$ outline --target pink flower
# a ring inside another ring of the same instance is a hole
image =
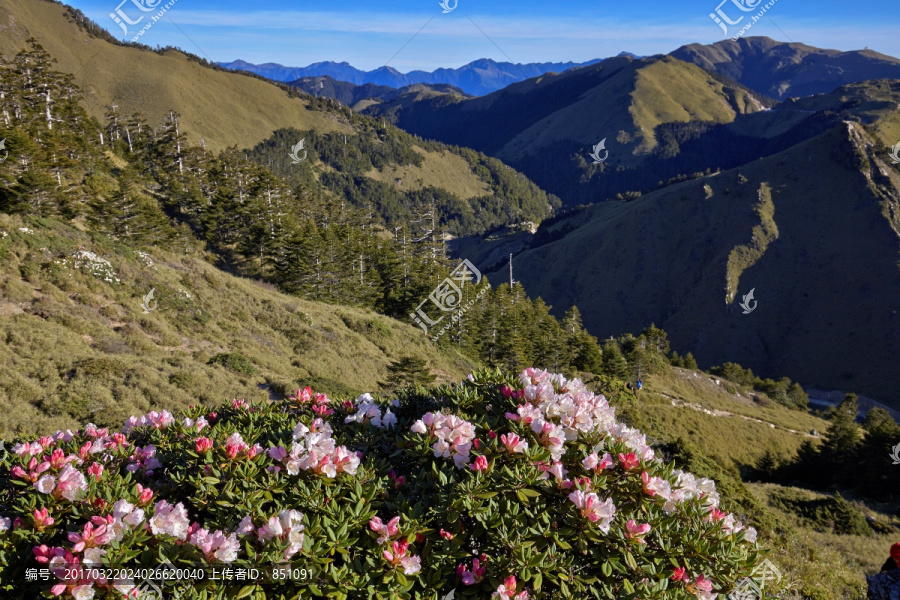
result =
[[[385,525],[380,518],[376,516],[371,519],[369,523],[369,528],[380,535],[377,540],[379,544],[387,542],[393,537],[399,535],[399,527],[400,517],[398,516],[394,517]]]
[[[95,462],[87,469],[87,473],[95,478],[95,480],[99,480],[101,478],[104,468],[100,463]]]
[[[626,537],[633,539],[641,543],[645,543],[646,542],[641,538],[652,529],[649,523],[645,523],[640,525],[637,524],[634,519],[630,519],[626,524],[626,528],[627,532]]]
[[[92,548],[104,545],[109,542],[109,538],[106,525],[99,525],[95,527],[95,523],[89,522],[84,525],[82,533],[72,532],[68,533],[68,540],[74,544],[72,548],[73,552],[81,552],[87,548]]]
[[[712,592],[712,582],[704,578],[704,575],[700,574],[694,582],[694,586],[700,591],[707,592]]]
[[[439,535],[443,538],[447,540],[452,540],[454,536],[452,533],[447,531],[442,528],[441,528],[439,532]]]
[[[49,563],[52,558],[65,556],[66,551],[60,547],[51,548],[44,545],[33,547],[33,552],[35,556],[35,559],[38,563],[45,564]]]
[[[410,575],[417,573],[422,568],[419,556],[407,556],[409,543],[405,540],[394,541],[389,549],[385,549],[382,553],[384,558],[395,567],[399,566],[403,567],[405,574]]]
[[[505,446],[507,451],[514,454],[517,453],[522,453],[528,449],[528,443],[513,432],[508,434],[504,434],[500,436],[501,442]]]
[[[675,567],[672,577],[671,575],[671,580],[676,581],[683,581],[687,583],[689,581],[689,577],[687,575],[685,567]]]
[[[58,448],[53,451],[49,459],[50,466],[55,470],[61,469],[66,463],[76,459],[76,457],[72,456],[67,458],[62,449]],[[45,460],[48,457],[44,456]]]
[[[205,529],[199,529],[190,536],[190,543],[202,551],[208,563],[219,561],[227,563],[233,562],[237,557],[240,546],[237,536],[233,533],[227,536],[223,532],[218,530],[212,533]]]
[[[492,597],[500,598],[500,600],[527,600],[528,596],[527,590],[516,594],[516,589],[517,583],[514,576],[510,575],[497,589],[492,595]]]
[[[486,561],[486,555],[482,554],[480,558],[473,558],[473,566],[471,571],[465,569],[465,565],[461,563],[457,569],[457,576],[461,578],[462,582],[466,585],[473,585],[482,581],[486,573],[486,566],[483,565]]]
[[[405,480],[404,476],[399,476],[393,468],[389,473],[389,478],[393,483],[395,489],[399,489],[401,487],[405,484]]]
[[[289,396],[288,399],[293,402],[301,404],[305,404],[311,401],[313,397],[313,390],[309,387],[307,387],[302,390],[298,388],[294,394]]]
[[[714,600],[718,596],[712,590],[713,585],[711,581],[704,578],[702,574],[696,578],[694,582],[687,585],[687,590],[695,594],[698,600]]]
[[[231,405],[234,410],[239,410],[248,408],[247,402],[243,399],[233,399]]]
[[[206,437],[198,437],[195,442],[195,449],[198,454],[205,454],[211,449],[213,445],[213,441]]]
[[[625,470],[631,470],[636,469],[639,465],[639,460],[633,452],[629,452],[628,454],[619,453],[618,457],[622,465]]]
[[[40,509],[35,509],[33,516],[34,516],[34,526],[37,531],[42,531],[46,528],[54,524],[55,520],[51,517],[50,517],[48,509],[45,507]]]
[[[67,464],[60,473],[56,489],[53,495],[58,498],[61,496],[73,502],[80,498],[86,491],[88,486],[85,476],[71,466]]]
[[[479,455],[471,465],[469,465],[470,469],[474,470],[474,471],[483,473],[487,472],[489,468],[489,464],[486,457],[483,455]]]
[[[613,466],[613,461],[611,456],[607,453],[604,454],[602,458],[599,458],[596,452],[593,452],[581,462],[586,470],[598,473]]]
[[[716,508],[712,508],[706,520],[714,523],[721,520],[725,518],[727,514],[725,511],[720,510]]]
[[[326,406],[322,405],[314,405],[312,408],[313,412],[320,417],[325,417],[334,414],[334,410]]]
[[[270,448],[267,452],[268,456],[277,462],[283,462],[287,456],[287,450],[281,446]]]
[[[225,440],[225,453],[228,458],[232,460],[236,459],[240,454],[248,450],[249,446],[244,441],[242,437],[239,433],[235,432]]]
[[[252,518],[248,515],[243,518],[240,522],[235,532],[239,535],[250,535],[254,533],[255,529],[252,522]]]
[[[601,503],[596,493],[590,492],[586,493],[580,490],[577,490],[569,494],[569,498],[576,506],[580,511],[582,516],[592,522],[600,522],[599,526],[603,533],[608,533],[611,522],[615,514],[616,509],[610,497]]]
[[[143,505],[148,504],[151,500],[153,496],[154,492],[149,488],[144,488],[141,484],[137,484],[138,504]]]

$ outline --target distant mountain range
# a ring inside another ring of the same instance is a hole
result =
[[[359,70],[346,62],[318,62],[305,67],[287,67],[276,63],[254,64],[240,60],[216,63],[224,68],[251,72],[277,81],[290,82],[304,78],[325,76],[357,85],[369,84],[399,88],[416,84],[448,84],[459,88],[467,94],[482,95],[496,91],[516,82],[542,75],[549,72],[562,72],[573,68],[595,64],[602,59],[595,59],[580,63],[572,62],[556,62],[516,64],[485,59],[480,59],[454,69],[441,68],[431,72],[416,70],[405,74],[387,66],[370,71]],[[626,51],[619,55],[635,56]]]
[[[414,98],[418,100],[439,95],[448,94],[464,98],[473,97],[458,88],[447,84],[429,84],[417,83],[397,89],[386,85],[377,85],[370,83],[360,85],[338,80],[327,76],[305,77],[290,82],[290,84],[314,96],[333,98],[357,111],[376,103],[392,102],[403,97],[407,102]]]

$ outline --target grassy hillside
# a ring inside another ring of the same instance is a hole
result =
[[[900,80],[880,79],[842,86],[829,93],[788,101],[781,107],[785,110],[804,111],[829,111],[850,113],[859,118],[885,146],[893,147],[900,139]]]
[[[7,24],[0,41],[0,53],[9,58],[27,47],[26,40],[32,36],[58,61],[55,68],[72,76],[85,93],[85,106],[90,114],[102,122],[111,104],[115,103],[122,114],[141,112],[152,123],[162,122],[169,110],[177,110],[182,114],[184,127],[192,144],[199,144],[202,137],[210,150],[217,152],[231,146],[246,147],[258,142],[279,127],[302,126],[328,131],[347,130],[344,126],[325,114],[309,110],[304,100],[289,97],[284,90],[261,79],[205,67],[181,52],[173,50],[159,54],[150,50],[115,45],[91,35],[77,26],[63,5],[44,0],[11,0],[0,5],[0,22]]]
[[[0,6],[0,23],[8,23],[0,40],[0,53],[9,59],[29,45],[25,41],[33,37],[57,60],[55,69],[71,75],[84,94],[83,103],[89,114],[102,123],[114,103],[121,119],[139,111],[152,127],[160,126],[172,109],[180,114],[180,125],[190,145],[204,146],[215,154],[229,147],[250,148],[270,137],[274,131],[289,128],[353,137],[358,135],[359,120],[336,105],[332,106],[283,84],[275,84],[260,78],[204,65],[206,61],[174,49],[156,52],[146,48],[117,45],[93,35],[79,25],[65,5],[46,0],[12,0]],[[489,188],[493,177],[476,166],[447,156],[448,148],[416,143],[407,135],[403,141],[425,160],[407,175],[393,164],[372,173],[372,179],[393,185],[396,178],[404,178],[405,189],[440,188],[464,200],[483,195],[493,195]],[[427,86],[416,86],[410,93],[427,94]],[[192,47],[186,37],[182,47]],[[286,148],[282,160],[288,160]]]
[[[154,248],[144,255],[106,237],[86,233],[58,222],[0,214],[0,403],[0,438],[22,432],[31,435],[88,422],[120,425],[127,416],[161,408],[176,409],[197,402],[219,402],[228,397],[262,398],[280,395],[302,384],[345,395],[377,390],[391,360],[410,355],[423,357],[440,380],[458,379],[472,368],[460,355],[438,351],[417,327],[360,309],[312,302],[279,293],[271,286],[225,274],[211,266],[198,251]],[[157,309],[145,315],[140,303],[153,287]],[[79,257],[81,252],[90,252],[109,264]]]
[[[727,86],[693,65],[665,57],[657,60],[632,61],[612,77],[576,98],[570,98],[570,104],[546,116],[506,142],[497,153],[498,157],[512,164],[522,159],[524,155],[535,155],[556,142],[573,142],[581,146],[592,145],[607,137],[606,147],[610,152],[611,165],[632,165],[656,146],[655,129],[660,123],[699,121],[726,123],[733,121],[736,115],[758,111],[763,106],[744,90],[726,90]]]
[[[759,112],[768,102],[742,86],[671,57],[639,59],[623,56],[559,74],[550,74],[518,83],[484,97],[465,99],[447,95],[391,105],[372,105],[365,112],[391,120],[410,132],[445,142],[471,147],[497,157],[528,174],[534,180],[570,205],[601,200],[618,193],[655,187],[659,180],[706,167],[692,160],[690,165],[667,165],[649,172],[644,161],[656,160],[660,126],[699,122],[709,125],[732,123],[738,115]],[[605,139],[609,158],[600,166],[587,156],[593,145]]]
[[[848,122],[780,154],[722,173],[678,183],[629,202],[606,203],[558,220],[539,236],[547,242],[515,257],[517,277],[531,294],[539,295],[556,308],[578,304],[588,329],[600,338],[642,328],[654,322],[668,332],[676,350],[693,352],[702,366],[734,360],[762,374],[777,374],[828,389],[855,390],[897,406],[900,377],[895,366],[900,354],[900,320],[896,319],[900,242],[900,171],[889,163],[882,147],[857,124]],[[746,316],[730,297],[733,291],[737,300],[754,288],[759,308]],[[729,259],[748,246],[755,248],[753,260],[744,262],[738,279],[735,261],[729,271]],[[760,196],[768,187],[772,206],[760,212]],[[779,233],[775,240],[766,231]],[[502,268],[493,276],[504,277]]]
[[[736,468],[754,465],[768,450],[785,457],[794,455],[805,440],[818,438],[809,432],[815,430],[820,434],[827,430],[827,421],[804,411],[791,410],[773,402],[764,394],[745,391],[726,380],[693,370],[672,367],[657,373],[649,374],[644,378],[645,388],[639,393],[635,409],[640,411],[645,428],[668,440],[672,440],[682,437],[692,440],[703,452],[727,468]]]
[[[784,43],[765,37],[750,36],[734,40],[724,40],[711,45],[693,44],[683,46],[669,55],[694,64],[739,82],[758,92],[777,99],[783,99],[827,93],[842,85],[881,78],[900,79],[900,59],[869,50],[842,51],[816,48],[800,43]]]

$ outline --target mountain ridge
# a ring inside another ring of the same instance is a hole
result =
[[[559,220],[550,227],[561,233],[515,257],[517,277],[531,295],[539,295],[553,306],[579,305],[588,331],[601,338],[655,323],[667,331],[676,349],[690,349],[702,366],[733,360],[762,374],[783,373],[804,384],[833,389],[854,389],[897,408],[900,404],[900,376],[892,366],[900,355],[900,305],[891,291],[900,288],[900,173],[891,166],[880,144],[860,124],[847,121],[777,154],[719,173],[671,185],[628,202],[601,203]],[[756,228],[774,230],[778,236],[751,256],[735,250],[760,236]],[[735,290],[737,299],[754,287],[759,308],[749,315],[742,314],[727,291]],[[762,198],[771,206],[765,211],[757,210]],[[488,275],[502,278],[504,270],[496,269]]]
[[[887,78],[900,79],[900,59],[869,50],[844,51],[818,48],[799,43],[780,42],[764,36],[750,36],[735,41],[727,40],[708,45],[692,44],[681,46],[669,55],[735,80],[759,92],[780,100],[831,92],[839,86],[869,80]]]
[[[483,57],[458,68],[439,68],[432,71],[414,70],[404,74],[390,66],[384,66],[368,71],[358,69],[345,62],[322,61],[303,67],[288,67],[275,63],[254,64],[241,60],[215,63],[224,68],[245,70],[278,81],[289,82],[308,77],[329,76],[336,80],[359,85],[369,84],[384,85],[397,89],[418,83],[453,85],[472,95],[483,95],[500,89],[511,83],[551,72],[557,72],[597,63],[602,59],[593,59],[583,62],[560,62],[526,63],[497,62]]]

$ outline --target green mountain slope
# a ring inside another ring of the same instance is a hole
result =
[[[313,302],[279,293],[272,286],[226,274],[210,265],[202,254],[156,248],[142,253],[110,238],[45,219],[0,215],[0,412],[0,437],[8,437],[19,431],[32,435],[89,421],[119,426],[127,416],[161,408],[172,410],[197,402],[219,402],[225,397],[276,398],[303,384],[346,395],[376,391],[390,361],[412,354],[423,358],[440,380],[453,380],[470,371],[473,365],[456,352],[437,350],[417,327],[363,309]],[[154,309],[147,314],[141,305],[152,288],[155,296],[145,304]]]
[[[816,48],[800,43],[782,43],[766,37],[743,37],[735,41],[725,40],[710,45],[694,44],[686,45],[672,52],[671,56],[737,81],[758,92],[777,99],[807,96],[830,92],[842,85],[883,78],[900,79],[900,59],[866,49],[846,52]]]
[[[76,11],[51,0],[13,0],[0,6],[0,22],[8,24],[0,41],[0,54],[8,60],[28,47],[27,39],[33,38],[57,61],[53,68],[72,76],[73,83],[83,90],[83,103],[88,113],[103,124],[112,113],[121,121],[138,112],[152,128],[165,121],[173,110],[179,114],[179,125],[187,143],[217,153],[230,147],[251,148],[269,138],[275,130],[293,129],[344,138],[359,152],[372,149],[371,140],[364,139],[376,125],[327,99],[318,99],[286,84],[277,84],[255,76],[229,71],[170,47],[158,52],[146,47],[120,45]],[[368,181],[403,194],[424,189],[442,190],[447,202],[463,203],[478,197],[480,202],[501,205],[499,221],[542,220],[556,203],[530,183],[527,193],[531,207],[516,214],[520,198],[505,196],[483,160],[465,160],[447,155],[459,152],[440,144],[422,142],[389,126],[392,132],[383,127],[380,135],[394,136],[413,160],[384,161],[365,175]],[[291,163],[288,154],[300,137],[281,147],[280,163]],[[411,93],[426,94],[426,88],[416,87]],[[486,228],[496,224],[487,218]],[[406,186],[394,184],[400,178]]]
[[[471,147],[497,157],[527,174],[530,178],[571,205],[601,200],[622,192],[655,187],[657,181],[685,172],[680,167],[666,176],[666,170],[647,175],[646,162],[654,158],[660,142],[658,128],[664,124],[699,122],[710,124],[733,122],[738,115],[757,112],[767,104],[745,88],[671,57],[637,59],[625,56],[602,61],[598,64],[520,82],[485,97],[466,99],[444,96],[393,106],[372,105],[365,112],[388,118],[410,132],[448,143]],[[588,154],[603,139],[609,154],[603,164],[595,164]]]
[[[883,148],[858,123],[846,122],[819,136],[776,155],[716,175],[675,184],[630,202],[605,203],[557,220],[536,238],[531,249],[515,257],[516,274],[530,294],[539,295],[554,306],[579,305],[587,328],[599,338],[641,328],[653,322],[668,331],[676,349],[692,351],[702,365],[733,360],[764,374],[783,373],[803,383],[834,389],[851,389],[899,405],[900,373],[895,367],[900,354],[900,323],[896,290],[900,288],[900,175]],[[754,288],[757,310],[745,315],[737,303]]]

